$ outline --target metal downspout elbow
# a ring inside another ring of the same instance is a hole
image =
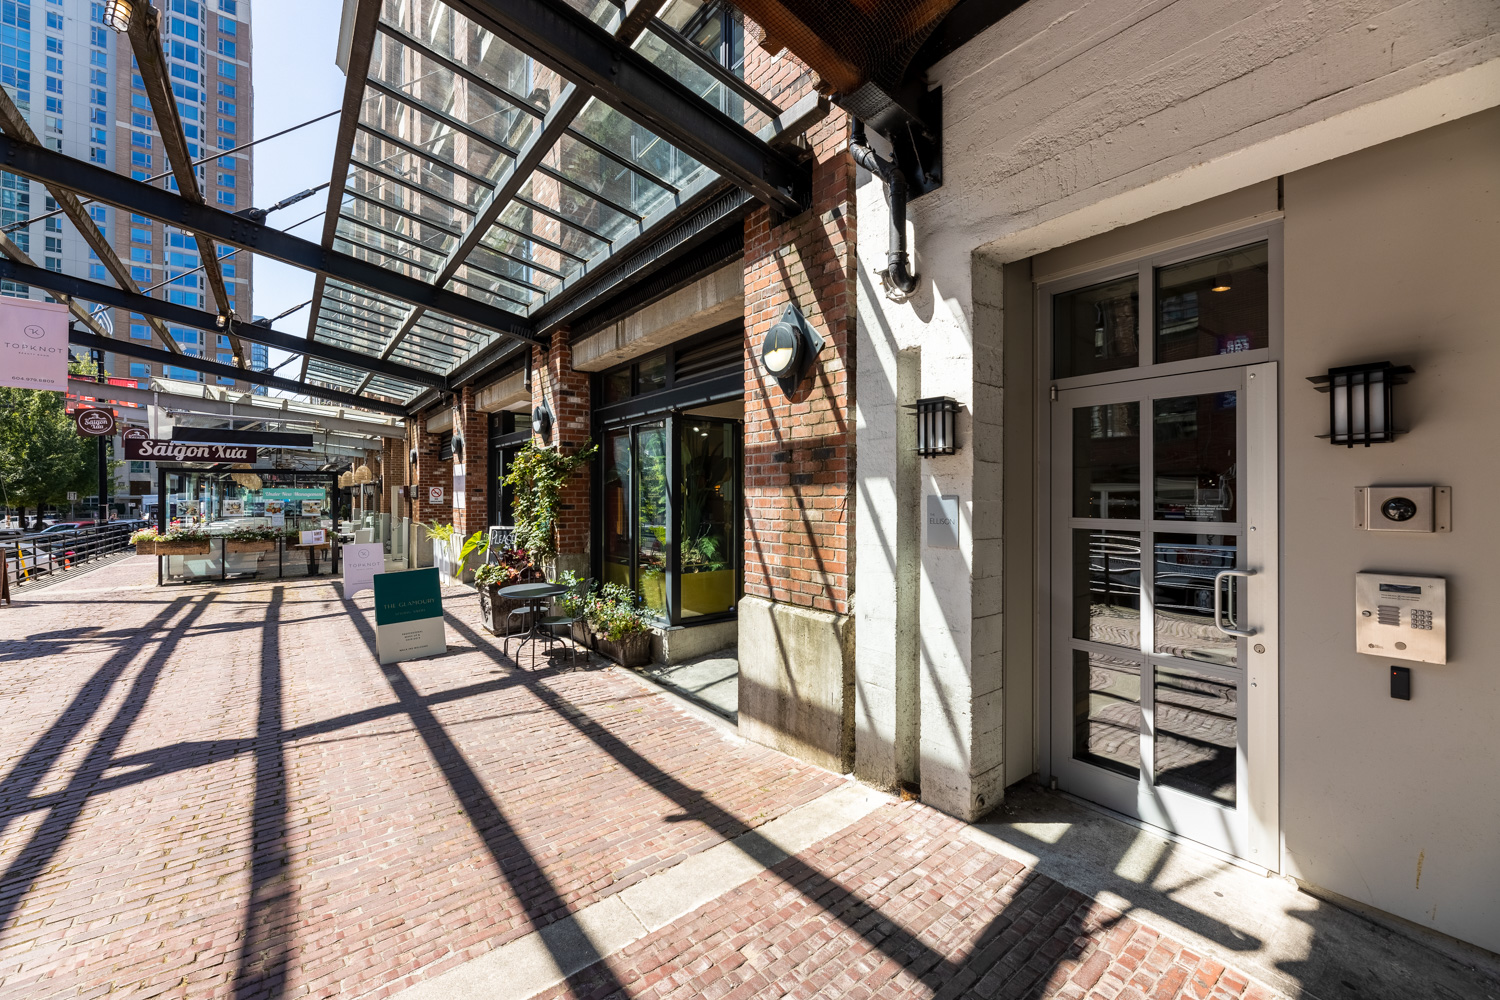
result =
[[[908,187],[904,172],[893,162],[880,157],[867,143],[864,124],[855,118],[848,148],[856,163],[881,178],[884,185],[890,216],[886,279],[903,294],[909,295],[917,288],[918,276],[911,271],[910,257],[906,246],[906,214]]]

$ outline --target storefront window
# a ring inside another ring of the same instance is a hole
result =
[[[603,479],[603,557],[602,582],[632,587],[632,556],[634,532],[632,528],[631,501],[633,490],[632,435],[628,429],[608,432],[605,436],[603,451],[604,472]]]
[[[637,543],[638,575],[637,589],[647,607],[661,616],[667,616],[666,581],[668,546],[667,532],[669,499],[665,425],[660,422],[638,426],[636,432],[638,535]]]
[[[688,617],[732,611],[736,606],[738,537],[735,505],[737,486],[734,461],[739,433],[739,424],[705,420],[684,420],[682,429],[681,536],[681,616]]]
[[[1163,363],[1267,348],[1269,341],[1268,244],[1258,243],[1156,270],[1156,363]]]

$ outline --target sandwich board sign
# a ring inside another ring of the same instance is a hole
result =
[[[373,590],[375,575],[383,573],[385,566],[384,543],[357,542],[342,545],[343,589],[343,597],[348,598],[363,590]]]
[[[374,580],[377,651],[380,664],[386,664],[437,655],[447,652],[438,569],[432,568],[376,574]]]

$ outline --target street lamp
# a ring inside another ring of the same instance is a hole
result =
[[[103,22],[118,33],[128,33],[134,11],[133,0],[106,0],[104,8]]]

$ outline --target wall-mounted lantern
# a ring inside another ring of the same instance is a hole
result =
[[[545,442],[549,442],[554,419],[553,414],[547,403],[544,401],[532,410],[532,422],[533,428]]]
[[[906,408],[915,409],[918,421],[917,453],[924,457],[930,457],[954,454],[957,449],[956,418],[959,408],[958,402],[952,397],[943,396],[919,399],[915,404],[908,404]]]
[[[1325,375],[1309,377],[1319,390],[1329,394],[1330,432],[1327,436],[1333,444],[1352,448],[1358,443],[1367,447],[1372,443],[1394,441],[1396,434],[1394,419],[1394,386],[1406,382],[1401,376],[1414,373],[1410,366],[1398,366],[1387,361],[1375,363],[1333,368]]]
[[[823,348],[823,339],[811,326],[798,308],[789,304],[780,319],[763,337],[761,352],[762,369],[779,382],[785,394],[792,395],[816,356]]]

